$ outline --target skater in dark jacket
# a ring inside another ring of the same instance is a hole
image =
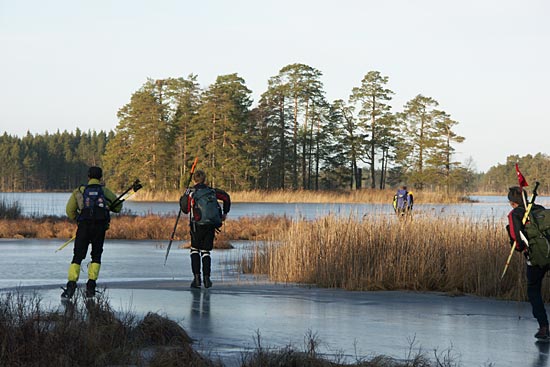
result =
[[[550,339],[549,323],[542,296],[542,283],[545,275],[549,269],[548,266],[542,267],[531,263],[528,254],[528,240],[522,220],[526,211],[525,204],[527,201],[525,193],[519,186],[509,187],[508,200],[513,209],[508,213],[508,225],[506,226],[510,239],[511,246],[515,246],[516,251],[523,253],[527,261],[526,271],[527,281],[527,290],[528,298],[532,308],[532,315],[536,318],[540,328],[534,337],[538,339]],[[541,205],[534,204],[531,210],[544,209]]]
[[[193,176],[194,186],[185,193],[180,199],[180,207],[183,213],[190,214],[190,224],[191,246],[190,253],[192,270],[194,278],[191,284],[192,288],[201,288],[201,262],[204,285],[207,289],[212,286],[211,277],[211,260],[210,253],[213,247],[216,230],[220,227],[225,220],[231,206],[231,201],[228,193],[219,189],[209,187],[206,183],[206,176],[205,172],[201,170],[197,170]],[[223,207],[220,208],[218,200],[223,202]]]

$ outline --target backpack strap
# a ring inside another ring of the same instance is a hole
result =
[[[74,192],[77,203],[78,210],[81,211],[84,207],[84,201],[83,194],[85,190],[87,185],[81,184]]]

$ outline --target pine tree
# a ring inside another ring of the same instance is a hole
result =
[[[378,151],[382,152],[388,141],[391,130],[388,125],[382,123],[390,120],[381,118],[389,113],[391,106],[385,102],[390,102],[393,92],[385,87],[388,82],[388,77],[382,75],[377,71],[371,71],[364,76],[360,86],[353,88],[350,98],[350,104],[359,104],[359,111],[358,113],[360,126],[368,131],[369,137],[367,143],[368,148],[366,152],[370,169],[371,189],[376,187],[375,167],[376,161],[376,155]]]

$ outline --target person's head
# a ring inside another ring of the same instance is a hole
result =
[[[88,170],[88,178],[93,179],[101,179],[102,177],[102,169],[99,167],[95,166],[91,166]]]
[[[524,203],[524,199],[527,200],[525,191],[523,190],[518,186],[514,186],[509,188],[509,191],[507,196],[510,203],[513,204],[521,205]]]
[[[199,184],[203,183],[203,185],[206,181],[206,175],[204,171],[202,170],[197,170],[193,175],[193,179],[195,183],[195,184]]]
[[[402,191],[403,190],[407,190],[407,186],[406,185],[402,185],[404,186],[401,186]]]

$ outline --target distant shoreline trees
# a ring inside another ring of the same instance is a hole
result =
[[[80,183],[85,183],[87,168],[91,165],[101,165],[106,145],[114,136],[113,132],[95,131],[82,132],[78,127],[73,133],[67,131],[34,135],[29,133],[21,138],[9,135],[5,133],[0,136],[0,191],[9,192],[17,191],[54,190],[71,190]]]
[[[114,132],[79,131],[27,136],[19,138],[5,134],[0,137],[0,153],[4,163],[0,168],[0,187],[1,191],[48,190],[69,190],[82,181],[88,165],[95,164],[104,166],[106,178],[114,188],[123,188],[136,177],[140,177],[150,190],[182,190],[189,167],[195,156],[199,156],[199,163],[208,173],[211,184],[234,190],[259,189],[301,189],[306,190],[383,188],[405,182],[416,189],[428,188],[450,192],[472,190],[475,173],[452,158],[455,146],[465,140],[453,131],[457,124],[447,112],[437,109],[439,103],[435,99],[419,95],[406,103],[402,111],[393,112],[389,103],[394,92],[387,88],[389,78],[376,71],[368,72],[346,100],[327,101],[319,70],[305,64],[289,64],[268,80],[267,90],[262,93],[256,107],[252,107],[251,92],[238,74],[220,75],[212,85],[201,90],[196,75],[190,74],[187,78],[148,79],[141,88],[133,93],[128,103],[121,107],[117,115],[119,122]]]

